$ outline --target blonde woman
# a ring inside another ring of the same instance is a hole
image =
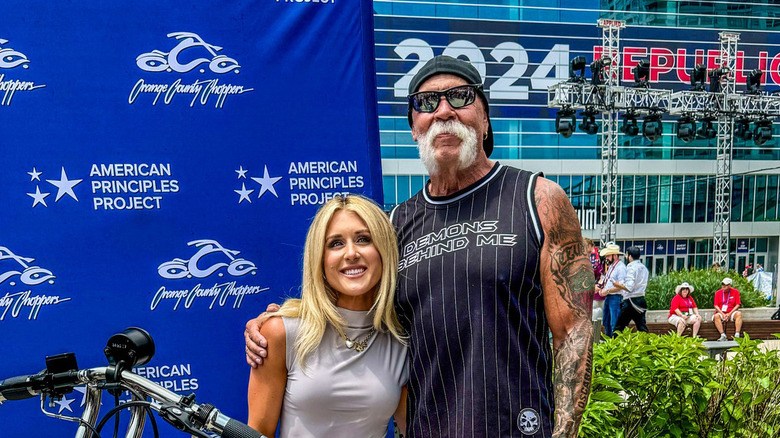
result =
[[[393,417],[402,433],[405,426],[405,386],[408,375],[407,351],[394,308],[398,255],[395,232],[385,213],[372,201],[356,195],[333,198],[321,207],[309,228],[304,249],[303,278],[301,298],[287,300],[277,312],[265,315],[261,331],[267,340],[269,353],[264,366],[251,370],[248,392],[249,425],[265,435],[274,436],[279,423],[281,437],[385,437],[389,420]]]

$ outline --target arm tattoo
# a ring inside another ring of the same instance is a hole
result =
[[[546,183],[544,188],[537,187],[535,200],[540,216],[544,218],[546,239],[545,245],[549,256],[549,280],[546,284],[545,293],[555,293],[558,299],[565,307],[559,311],[565,312],[568,328],[565,338],[554,346],[554,373],[555,419],[553,436],[557,438],[577,436],[580,421],[587,404],[590,388],[593,358],[592,345],[593,333],[591,319],[594,288],[594,277],[592,267],[586,257],[579,223],[568,199],[558,186]]]

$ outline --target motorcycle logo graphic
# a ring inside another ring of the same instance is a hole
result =
[[[35,260],[34,258],[18,256],[6,247],[0,245],[0,262],[7,260],[13,260],[20,266],[22,270],[11,269],[4,272],[0,271],[0,285],[7,280],[18,275],[21,282],[27,285],[32,286],[38,285],[47,281],[53,284],[54,275],[47,269],[32,265],[30,264]],[[8,284],[15,287],[15,282],[12,281]]]
[[[240,258],[236,258],[240,251],[227,249],[215,240],[203,239],[188,242],[188,246],[195,246],[199,250],[188,260],[177,258],[161,264],[157,269],[160,276],[167,279],[198,278],[206,278],[222,268],[226,268],[228,274],[237,277],[256,273],[257,267],[253,262]],[[211,263],[208,267],[203,268],[199,265]],[[212,260],[216,257],[222,261]],[[219,276],[224,276],[220,271]]]
[[[207,43],[197,34],[190,32],[175,32],[167,34],[168,38],[174,38],[180,42],[169,52],[164,52],[156,50],[139,55],[136,59],[137,66],[147,72],[168,72],[187,73],[206,63],[210,71],[219,74],[227,73],[232,71],[239,73],[240,66],[236,60],[225,55],[218,55],[222,47]],[[188,62],[181,60],[186,58],[183,53],[189,54],[199,48],[203,49],[211,55],[211,59],[202,57],[194,59]],[[200,72],[205,74],[205,69],[201,68]]]
[[[9,69],[14,68],[20,65],[24,68],[28,68],[29,61],[26,55],[11,48],[1,47],[9,41],[0,38],[0,68]]]

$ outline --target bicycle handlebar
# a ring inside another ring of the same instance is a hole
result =
[[[118,385],[159,402],[161,407],[158,411],[165,420],[182,430],[192,427],[214,433],[223,438],[267,438],[243,423],[226,416],[210,404],[198,404],[130,371],[124,370],[119,373]],[[0,403],[7,400],[19,400],[29,398],[59,389],[71,389],[76,386],[85,385],[99,386],[109,382],[108,373],[115,371],[110,367],[99,367],[88,369],[58,373],[49,373],[43,372],[35,375],[17,376],[0,381]]]

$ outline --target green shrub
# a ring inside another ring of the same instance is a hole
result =
[[[579,437],[618,437],[622,438],[681,437],[719,438],[736,437],[756,438],[780,436],[780,353],[776,350],[765,352],[757,348],[761,341],[739,338],[735,358],[720,362],[704,357],[699,339],[672,335],[657,335],[627,330],[614,337],[594,346],[594,367],[590,398],[580,428]]]
[[[750,282],[734,271],[724,272],[709,270],[690,269],[690,270],[673,271],[667,274],[650,279],[646,291],[646,300],[649,310],[669,310],[676,286],[684,282],[691,284],[695,289],[692,295],[700,310],[713,308],[714,293],[721,288],[722,278],[731,277],[733,281],[733,287],[740,291],[742,306],[747,308],[767,306],[768,302],[760,291],[756,290]]]

